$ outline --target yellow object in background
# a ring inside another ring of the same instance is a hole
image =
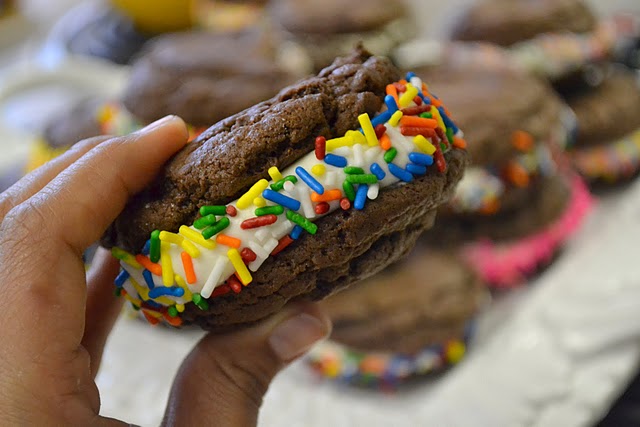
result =
[[[259,24],[263,15],[264,1],[246,1],[242,2],[226,0],[193,0],[193,5],[192,10],[193,22],[198,26],[212,31],[227,32],[241,31]]]
[[[111,0],[113,6],[132,19],[137,29],[143,32],[150,33],[158,33],[178,31],[190,28],[193,23],[192,17],[194,16],[192,9],[194,0]]]

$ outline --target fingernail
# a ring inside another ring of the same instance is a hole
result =
[[[312,347],[315,343],[329,335],[331,327],[328,320],[316,317],[307,313],[301,313],[287,319],[274,329],[269,339],[269,343],[272,349],[282,361],[288,362],[296,358],[304,353]]]
[[[176,121],[181,120],[181,119],[174,115],[168,115],[156,121],[137,131],[136,133],[143,134],[147,134],[155,131],[158,129],[168,125],[169,124]]]

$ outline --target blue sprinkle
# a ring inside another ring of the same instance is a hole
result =
[[[385,178],[386,174],[379,164],[375,163],[373,163],[370,168],[371,173],[375,175],[378,180],[382,180]]]
[[[114,283],[116,287],[121,288],[123,287],[124,283],[128,280],[130,276],[128,272],[126,270],[122,270],[118,275],[115,280]]]
[[[149,255],[150,251],[150,238],[145,244],[141,252],[144,255]]]
[[[393,114],[392,110],[387,110],[379,114],[371,120],[372,125],[374,128],[380,124],[383,124],[389,120]]]
[[[354,203],[354,208],[357,210],[362,210],[364,207],[367,197],[368,185],[364,184],[360,184],[357,189],[355,198]]]
[[[347,166],[347,160],[345,157],[337,155],[331,154],[326,154],[326,155],[324,159],[325,163],[339,168],[343,168]]]
[[[298,225],[296,225],[292,230],[290,234],[290,236],[293,240],[297,240],[300,236],[303,230],[303,228]]]
[[[406,165],[406,169],[407,171],[414,175],[421,176],[426,174],[427,170],[426,166],[424,166],[410,163]]]
[[[443,107],[438,107],[438,111],[439,111],[444,123],[447,128],[451,128],[454,134],[456,134],[457,133],[459,129],[458,128],[452,120],[447,116]]]
[[[406,78],[405,78],[407,82],[410,82],[411,78],[416,77],[416,74],[413,72],[409,72],[406,74]]]
[[[306,183],[312,190],[321,195],[324,194],[324,187],[302,167],[298,166],[295,170],[296,174],[300,177],[300,179]]]
[[[433,163],[433,157],[429,155],[421,153],[415,152],[413,152],[408,155],[410,161],[418,165],[427,166],[431,166]]]
[[[299,201],[285,195],[281,194],[269,189],[263,190],[262,196],[266,199],[294,211],[300,210],[301,204]]]
[[[405,182],[411,182],[413,179],[413,175],[405,170],[396,165],[392,163],[388,163],[389,172],[401,180]]]
[[[157,287],[149,291],[149,297],[153,299],[163,296],[167,296],[180,297],[184,295],[184,289],[180,287]]]
[[[390,95],[386,95],[384,99],[384,101],[387,107],[388,111],[391,111],[391,114],[396,113],[394,112],[398,111],[398,106],[396,101],[394,97]]]
[[[149,289],[154,289],[155,287],[155,285],[153,279],[152,274],[149,270],[145,269],[144,269],[142,273],[144,279]]]
[[[153,308],[161,309],[165,307],[164,306],[151,300],[147,300],[146,302],[145,300],[145,305],[147,305]],[[138,298],[142,300],[142,298],[140,297]]]
[[[421,92],[420,91],[418,96],[423,100],[424,104],[429,105],[431,104],[431,99],[426,96]]]

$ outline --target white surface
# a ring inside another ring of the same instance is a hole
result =
[[[604,414],[612,401],[624,388],[637,366],[640,349],[640,264],[637,260],[637,243],[640,239],[640,181],[628,189],[601,202],[581,233],[570,244],[562,256],[531,288],[517,292],[498,302],[481,319],[477,340],[468,359],[437,381],[426,382],[410,390],[392,396],[343,388],[326,381],[319,381],[299,362],[278,377],[266,397],[260,420],[262,426],[304,425],[309,426],[376,425],[492,426],[588,426]],[[162,328],[151,328],[138,321],[121,318],[108,345],[98,383],[102,394],[103,414],[147,426],[158,425],[164,409],[156,403],[166,401],[172,378],[182,359],[203,333],[195,331],[178,333]]]

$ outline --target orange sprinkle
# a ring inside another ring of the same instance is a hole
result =
[[[534,140],[532,136],[527,132],[518,130],[513,132],[511,140],[512,145],[517,149],[523,152],[527,152],[531,150],[534,144]]]
[[[391,147],[391,141],[388,135],[386,134],[385,134],[379,139],[380,145],[385,151],[390,149]]]
[[[459,149],[466,149],[467,147],[467,142],[463,139],[459,137],[455,136],[454,135],[453,146]]]
[[[393,96],[393,97],[398,105],[399,101],[399,100],[397,88],[392,84],[390,84],[386,86],[386,94],[389,95]]]
[[[426,127],[434,129],[438,127],[438,123],[436,119],[423,118],[412,116],[408,116],[404,115],[400,120],[401,126],[405,126],[410,127],[414,126],[417,127]]]
[[[406,81],[406,79],[403,79],[399,81],[400,84],[405,85],[409,82]]]
[[[422,86],[422,91],[424,95],[430,95],[429,92],[428,87],[423,81]]]
[[[218,234],[216,238],[216,242],[219,244],[224,245],[235,248],[240,248],[241,244],[241,240],[227,235],[222,234]]]
[[[182,319],[179,317],[174,317],[170,316],[167,312],[164,312],[163,315],[166,322],[175,327],[181,326],[182,324]]]
[[[136,261],[153,274],[157,276],[162,276],[162,268],[160,264],[154,263],[147,257],[143,255],[139,254],[135,256]]]
[[[196,276],[193,265],[192,258],[188,253],[183,251],[181,254],[182,261],[185,272],[186,279],[188,284],[193,284],[197,281]]]
[[[506,169],[505,173],[507,178],[510,182],[516,186],[520,187],[524,187],[528,186],[530,179],[528,174],[526,170],[520,165],[518,163],[512,162]]]
[[[480,209],[480,213],[484,215],[493,215],[498,212],[500,205],[499,201],[497,199],[493,199],[488,202]]]
[[[148,323],[152,325],[157,325],[159,322],[160,321],[156,318],[150,315],[146,310],[142,310],[144,316]]]
[[[335,190],[330,190],[326,191],[321,195],[315,192],[311,192],[311,200],[316,203],[321,202],[327,202],[335,200],[339,200],[342,196],[342,192],[338,189],[333,189]]]
[[[363,359],[360,363],[360,368],[363,372],[367,373],[376,374],[381,374],[385,369],[385,362],[381,358],[374,356],[370,356]]]

